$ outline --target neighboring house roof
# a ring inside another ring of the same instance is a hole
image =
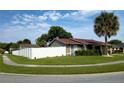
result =
[[[35,48],[40,47],[40,46],[29,44],[22,44],[21,43],[20,48]]]
[[[56,40],[61,43],[68,45],[77,45],[88,44],[92,44],[101,45],[105,45],[105,43],[104,42],[92,40],[84,39],[70,38],[55,38],[54,40],[49,43],[49,46]]]
[[[124,43],[122,44],[116,45],[112,45],[113,48],[124,48]]]

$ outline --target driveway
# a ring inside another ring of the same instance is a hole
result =
[[[9,74],[3,74],[5,73],[2,74],[1,72],[0,77],[0,82],[3,83],[124,83],[124,72],[114,72],[112,73],[93,74],[88,74],[72,75],[25,75]]]

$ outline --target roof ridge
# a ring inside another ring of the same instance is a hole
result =
[[[70,38],[71,40],[82,44],[80,41],[75,40],[75,38]]]

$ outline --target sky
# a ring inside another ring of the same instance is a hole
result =
[[[35,43],[36,38],[37,38],[42,35],[42,34],[47,33],[51,26],[59,26],[63,27],[66,31],[71,32],[74,38],[89,39],[104,41],[104,37],[100,37],[100,38],[94,33],[94,29],[93,27],[95,18],[100,15],[101,11],[99,10],[89,11],[91,10],[46,10],[48,11],[44,10],[0,10],[0,42],[17,42],[18,40],[22,40],[26,38],[31,40],[33,44],[34,43]],[[120,27],[120,28],[117,35],[116,36],[112,36],[109,40],[116,39],[118,39],[124,42],[124,11],[122,10],[115,11],[113,10],[106,11],[108,12],[112,12],[119,17]]]

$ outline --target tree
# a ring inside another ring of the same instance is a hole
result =
[[[10,48],[15,48],[15,49],[19,48],[19,45],[16,43],[11,43]]]
[[[24,39],[22,44],[31,44],[31,41],[28,39]]]
[[[112,40],[108,42],[109,44],[118,45],[122,44],[122,41],[118,40]]]
[[[8,43],[5,48],[7,52],[8,51],[9,51],[12,44],[12,42],[10,43]]]
[[[46,44],[47,42],[43,39],[40,37],[36,39],[36,44],[42,47],[46,46]]]
[[[5,50],[7,49],[5,49],[7,45],[9,43],[0,43],[0,48],[4,49]]]
[[[48,40],[48,35],[46,34],[42,34],[41,36],[36,39],[36,44],[43,47],[47,45],[46,44]]]
[[[48,32],[48,40],[51,41],[55,38],[57,37],[62,38],[72,38],[72,37],[71,33],[68,32],[61,27],[59,26],[51,26]]]
[[[25,40],[21,40],[17,41],[17,43],[18,45],[23,44],[31,44],[31,41],[28,39],[23,39]]]
[[[95,32],[97,36],[102,37],[100,36],[104,36],[105,40],[105,54],[108,54],[108,48],[107,39],[114,35],[116,35],[119,29],[119,24],[118,17],[113,14],[115,13],[110,13],[103,11],[105,12],[103,12],[97,17],[96,17],[94,25],[94,32]]]
[[[48,35],[46,34],[42,34],[40,37],[40,39],[42,39],[46,41],[48,41]]]
[[[18,41],[17,42],[18,45],[23,44],[23,41],[20,40]]]
[[[62,27],[58,26],[54,26],[50,27],[50,28],[48,32],[48,34],[43,34],[39,37],[36,39],[36,44],[43,47],[46,46],[46,45],[48,41],[52,41],[53,39],[57,37],[62,38],[72,38],[72,37],[71,33],[65,31]]]

